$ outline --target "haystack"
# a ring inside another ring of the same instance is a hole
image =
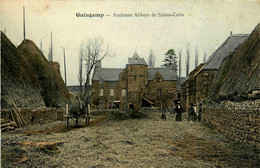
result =
[[[41,96],[40,91],[40,85],[36,74],[33,68],[28,61],[22,54],[18,52],[17,48],[14,45],[6,36],[2,31],[1,33],[1,97],[1,109],[14,107],[11,102],[12,101],[16,103],[17,107],[22,108],[26,108],[30,107],[32,108],[45,107],[45,104]]]
[[[49,107],[58,107],[60,103],[65,102],[63,101],[69,100],[70,96],[69,92],[66,87],[64,82],[59,71],[59,64],[57,63],[49,62],[44,56],[37,46],[30,40],[24,40],[18,47],[18,51],[23,54],[26,58],[29,64],[30,63],[34,70],[37,76],[39,83],[41,87],[41,96],[42,96],[46,106]]]

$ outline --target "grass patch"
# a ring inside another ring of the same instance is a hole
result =
[[[207,128],[208,129],[210,133],[217,133],[218,132],[216,128],[212,125],[203,121],[201,122],[200,122],[202,126]]]
[[[3,168],[8,167],[13,167],[12,165],[20,163],[24,161],[28,160],[25,154],[26,154],[26,151],[22,149],[20,148],[22,147],[16,146],[12,147],[8,146],[2,146],[1,157],[1,164]]]
[[[109,118],[115,121],[120,121],[130,119],[139,119],[148,118],[148,114],[143,113],[138,111],[128,112],[126,112],[114,111],[110,113]]]

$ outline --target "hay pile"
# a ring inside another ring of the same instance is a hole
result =
[[[21,108],[32,107],[46,107],[40,93],[40,85],[36,74],[33,68],[23,54],[19,53],[17,49],[13,44],[6,36],[2,31],[1,34],[1,97],[1,108],[8,108],[12,107],[11,99],[16,103],[17,107],[23,107]]]
[[[49,63],[47,59],[44,56],[36,45],[30,40],[24,40],[18,47],[18,51],[24,55],[25,55],[27,61],[30,63],[34,70],[38,78],[39,83],[41,87],[41,95],[47,107],[58,107],[58,106],[62,101],[70,99],[70,95],[59,72],[59,64],[57,63]]]
[[[259,89],[260,85],[260,77],[259,79],[260,73],[260,24],[258,24],[246,41],[243,42],[230,56],[225,59],[217,73],[213,86],[211,94],[211,98],[216,100],[217,99],[227,99],[239,97],[243,99],[247,99],[248,95],[253,91]]]
[[[65,85],[60,73],[59,68],[59,63],[55,62],[49,62],[44,56],[35,44],[30,40],[25,40],[16,48],[12,43],[6,36],[5,34],[1,32],[1,46],[2,50],[1,67],[2,65],[1,74],[1,83],[2,93],[1,91],[2,98],[1,100],[2,108],[9,108],[13,106],[10,100],[15,102],[18,108],[28,108],[51,107],[59,107],[65,101],[70,100],[70,95]]]

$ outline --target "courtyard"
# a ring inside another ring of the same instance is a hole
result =
[[[98,114],[93,116],[89,127],[84,126],[84,121],[79,122],[82,125],[76,128],[67,129],[65,122],[60,121],[41,125],[33,125],[26,128],[22,128],[7,132],[2,133],[2,167],[97,167],[180,167],[198,167],[202,168],[227,167],[257,167],[257,162],[256,157],[251,149],[242,146],[226,138],[211,127],[201,122],[187,122],[187,113],[183,113],[183,121],[179,122],[175,121],[175,115],[167,113],[167,120],[164,121],[160,118],[161,114],[159,111],[150,112],[143,112],[149,116],[141,119],[134,119],[116,120],[108,114]],[[58,142],[50,148],[40,147],[34,144],[40,142]]]

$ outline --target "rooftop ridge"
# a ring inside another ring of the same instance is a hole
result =
[[[102,69],[126,69],[124,68],[99,68]]]
[[[242,37],[240,36],[245,37],[250,35],[248,34],[233,34],[229,36],[232,37],[239,36]]]
[[[207,60],[205,64],[209,63],[214,57],[215,54],[216,56],[216,54],[219,50],[223,48],[224,45],[225,47],[225,45],[229,39],[230,39],[232,35],[230,36],[218,47],[216,51],[215,51],[210,55],[209,60]]]

